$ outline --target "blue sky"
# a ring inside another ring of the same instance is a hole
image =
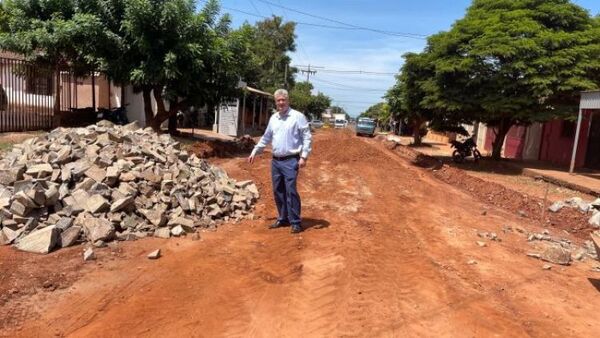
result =
[[[466,9],[470,4],[471,0],[381,0],[377,1],[363,0],[308,0],[302,1],[280,0],[221,0],[222,11],[231,13],[234,28],[246,21],[253,23],[263,16],[279,15],[287,21],[311,24],[344,27],[340,24],[320,19],[314,16],[322,17],[353,25],[382,31],[408,34],[383,34],[371,31],[336,29],[300,24],[296,26],[296,38],[297,50],[292,55],[292,65],[311,65],[325,68],[316,68],[317,73],[309,78],[316,89],[333,98],[333,104],[341,106],[352,116],[356,116],[373,104],[382,101],[381,97],[395,81],[394,76],[388,73],[397,73],[402,64],[402,55],[407,52],[418,52],[422,50],[426,42],[423,37],[441,31],[448,30],[454,21],[463,17]],[[576,0],[574,2],[587,9],[594,15],[600,13],[600,0]],[[386,74],[352,74],[335,72],[339,70],[359,70]],[[297,80],[302,81],[306,79],[306,75],[298,75]],[[294,11],[304,12],[311,15],[304,15]]]

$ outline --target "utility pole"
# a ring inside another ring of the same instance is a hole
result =
[[[288,66],[290,66],[286,63],[285,67],[284,76],[284,88],[287,89],[288,89],[287,75],[288,71]]]
[[[316,74],[316,70],[311,70],[311,66],[309,63],[307,70],[301,70],[301,72],[306,74],[307,76],[307,77],[306,81],[309,82],[310,77],[311,73],[312,75]]]

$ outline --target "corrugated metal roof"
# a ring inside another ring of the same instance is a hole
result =
[[[582,92],[581,95],[580,105],[580,109],[600,109],[600,90],[595,90],[597,91],[590,91]]]
[[[265,96],[272,97],[273,95],[269,93],[253,88],[248,86],[247,85],[244,89],[250,92],[251,92]]]

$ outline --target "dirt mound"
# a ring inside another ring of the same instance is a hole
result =
[[[241,154],[250,153],[256,144],[252,138],[248,136],[244,136],[233,141],[207,140],[196,142],[188,146],[187,150],[200,158],[223,157],[232,157]]]
[[[434,176],[444,182],[450,184],[487,203],[537,222],[541,222],[542,214],[544,214],[543,224],[567,231],[574,234],[577,238],[588,239],[590,233],[594,230],[588,223],[589,216],[574,209],[566,208],[557,213],[553,213],[547,210],[551,203],[549,200],[545,206],[543,200],[505,187],[499,184],[474,177],[459,169],[444,165],[437,159],[400,144],[392,148],[386,143],[386,147],[401,156],[410,160],[414,165],[425,168],[433,169]]]
[[[345,163],[345,164],[354,162],[358,160],[368,160],[373,162],[371,163],[380,163],[385,158],[379,149],[373,147],[367,143],[361,142],[357,142],[354,140],[355,136],[349,131],[343,130],[345,131],[334,131],[334,137],[328,137],[327,142],[327,147],[323,148],[319,148],[318,144],[313,146],[313,153],[323,159],[334,165]]]

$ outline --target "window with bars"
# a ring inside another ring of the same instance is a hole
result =
[[[26,81],[26,92],[30,94],[40,95],[44,95],[49,96],[53,94],[53,76],[50,74],[28,74]]]

